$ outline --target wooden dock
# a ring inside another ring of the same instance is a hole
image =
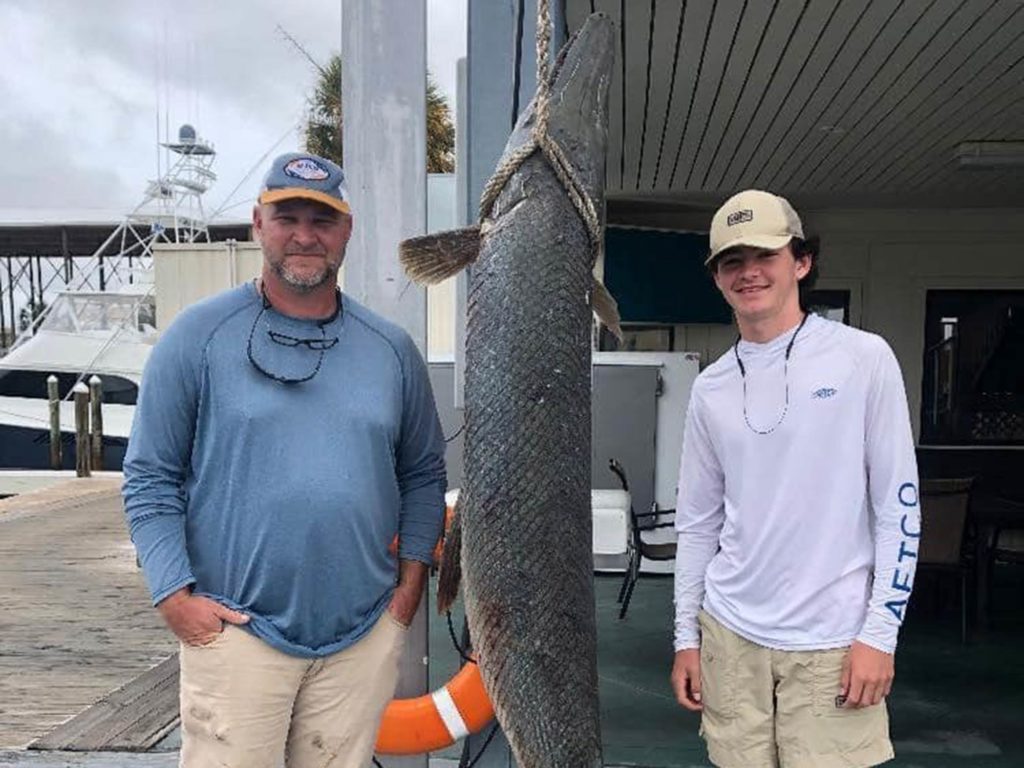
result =
[[[71,480],[51,488],[0,500],[0,749],[23,748],[161,663],[177,650],[177,643],[152,606],[124,522],[118,477]]]

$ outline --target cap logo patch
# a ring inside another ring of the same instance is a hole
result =
[[[286,164],[283,169],[285,174],[294,178],[310,181],[321,181],[330,177],[330,172],[323,165],[310,158],[306,157],[295,159]]]
[[[753,212],[749,209],[743,209],[730,214],[727,218],[727,226],[732,226],[743,223],[752,221],[753,217]]]

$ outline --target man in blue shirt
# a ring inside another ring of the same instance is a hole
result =
[[[265,255],[261,278],[191,306],[164,332],[147,365],[123,472],[127,521],[155,604],[181,643],[182,766],[278,766],[284,753],[287,768],[330,765],[362,768],[369,762],[381,716],[394,691],[405,632],[416,611],[443,520],[445,480],[444,444],[424,361],[406,333],[338,291],[337,276],[353,226],[341,167],[321,157],[292,152],[274,160],[253,214],[254,231]],[[398,559],[388,550],[398,534]]]

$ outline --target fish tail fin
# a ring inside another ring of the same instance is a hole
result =
[[[460,272],[477,259],[480,248],[480,226],[474,226],[416,237],[401,241],[399,248],[399,255],[402,266],[411,279],[420,284],[433,284],[438,283]]]
[[[592,308],[594,313],[598,318],[616,337],[619,341],[623,339],[620,316],[616,300],[610,293],[604,284],[595,277],[593,282],[592,295]]]
[[[442,614],[449,611],[457,595],[461,578],[461,548],[462,530],[460,505],[457,501],[454,511],[451,524],[445,537],[444,547],[438,574],[437,601],[438,612]]]

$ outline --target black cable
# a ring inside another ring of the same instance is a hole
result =
[[[460,768],[473,768],[482,757],[486,751],[490,743],[496,734],[499,726],[496,720],[491,728],[489,733],[482,746],[475,757],[469,762],[463,766],[460,761]]]
[[[464,431],[465,427],[465,423],[463,420],[463,423],[455,433],[448,437],[444,438],[444,442],[448,443],[454,440]]]
[[[458,641],[455,634],[451,612],[447,611],[446,613],[447,623],[451,640],[455,648],[464,662],[476,664],[476,660],[469,656],[466,652],[464,648]]]
[[[464,662],[468,663],[477,664],[476,660],[469,656],[466,652],[464,647],[459,643],[454,630],[453,622],[451,611],[446,611],[446,617],[450,637],[455,648]],[[459,768],[473,768],[483,755],[496,733],[499,724],[495,721],[490,732],[476,756],[469,763],[464,763],[460,760]],[[374,755],[372,756],[373,763],[376,768],[384,768]]]

